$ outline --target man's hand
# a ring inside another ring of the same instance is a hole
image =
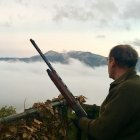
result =
[[[79,120],[81,119],[77,118],[72,118],[71,120],[76,127],[76,128],[80,129],[79,124]]]

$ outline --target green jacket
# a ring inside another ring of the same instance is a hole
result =
[[[131,69],[118,79],[112,83],[111,83],[108,96],[107,96],[100,109],[100,114],[98,118],[94,120],[91,120],[85,117],[81,118],[79,121],[79,126],[84,132],[89,134],[94,140],[140,140],[140,76],[136,75],[135,71]]]

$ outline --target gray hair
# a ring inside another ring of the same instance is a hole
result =
[[[109,57],[109,58],[113,57],[117,63],[119,65],[117,66],[130,68],[132,67],[135,67],[138,60],[138,54],[136,50],[129,45],[118,45],[114,47],[110,50]]]

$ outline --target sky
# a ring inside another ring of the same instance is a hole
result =
[[[129,44],[133,46],[138,52],[140,55],[140,11],[139,13],[140,1],[138,0],[98,0],[0,0],[0,57],[28,57],[32,56],[36,54],[36,52],[29,41],[30,38],[34,39],[38,45],[44,53],[50,50],[58,51],[58,52],[74,50],[83,51],[87,51],[105,56],[108,56],[109,50],[114,46],[120,44]]]

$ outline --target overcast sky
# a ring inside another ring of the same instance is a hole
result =
[[[128,43],[132,45],[137,49],[140,55],[140,11],[139,13],[140,1],[138,0],[98,0],[0,0],[0,57],[26,57],[34,55],[36,53],[29,41],[32,37],[44,52],[49,50],[60,51],[58,52],[64,51],[75,50],[88,51],[106,56],[107,56],[109,51],[112,46],[122,43]]]

